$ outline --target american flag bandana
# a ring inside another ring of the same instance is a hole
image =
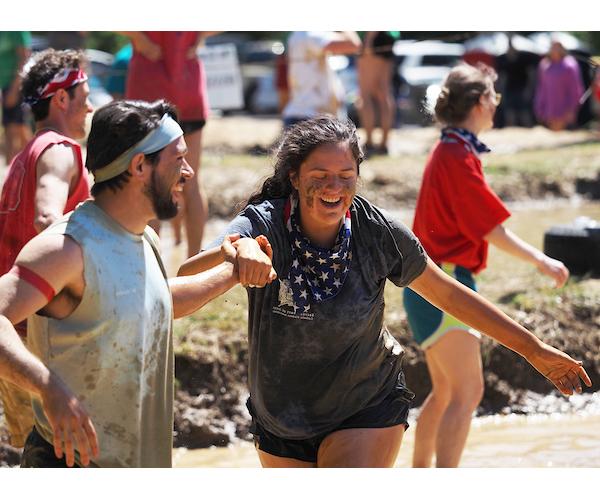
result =
[[[28,96],[25,100],[25,102],[31,105],[35,104],[38,102],[51,97],[60,89],[67,89],[88,80],[88,77],[84,71],[79,68],[64,68],[55,75],[52,80],[43,87],[37,89],[38,96]]]
[[[309,312],[311,303],[318,303],[335,297],[339,292],[348,274],[352,260],[351,241],[351,218],[349,209],[346,213],[344,221],[332,249],[323,249],[314,247],[302,233],[299,226],[297,209],[298,199],[292,194],[286,203],[284,210],[284,217],[289,234],[292,248],[292,263],[287,280],[291,289],[295,311]]]
[[[466,143],[479,154],[492,151],[486,145],[477,138],[477,136],[468,130],[463,128],[453,127],[444,127],[441,132],[441,140],[445,142],[452,138],[456,139],[457,138]]]

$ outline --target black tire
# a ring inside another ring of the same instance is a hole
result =
[[[551,257],[562,261],[569,270],[571,274],[580,276],[589,273],[600,274],[600,230],[588,228],[580,228],[565,226],[555,226],[546,231],[544,238],[544,253]]]

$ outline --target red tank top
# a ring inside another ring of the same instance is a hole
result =
[[[70,190],[63,214],[71,211],[81,202],[90,197],[88,178],[84,170],[80,146],[77,142],[54,131],[48,130],[37,135],[12,161],[5,179],[0,200],[0,275],[4,274],[10,270],[18,254],[25,244],[37,234],[33,224],[35,212],[34,206],[36,187],[36,165],[39,158],[44,151],[55,144],[68,144],[72,146],[76,154],[79,178],[74,188]]]
[[[157,61],[151,61],[134,49],[133,55],[129,65],[126,88],[126,98],[131,99],[140,99],[150,102],[163,98],[174,104],[177,108],[180,121],[191,121],[206,120],[209,110],[209,106],[207,98],[206,77],[202,61],[196,57],[189,59],[186,56],[188,50],[195,45],[198,37],[198,32],[144,32],[150,40],[161,47],[162,57]]]

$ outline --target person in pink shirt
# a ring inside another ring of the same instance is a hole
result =
[[[553,39],[549,53],[540,63],[538,68],[537,85],[534,101],[534,109],[537,119],[543,124],[553,131],[560,131],[576,123],[577,113],[580,105],[579,101],[584,92],[583,82],[577,61],[571,56],[567,54],[565,49],[559,40]]]

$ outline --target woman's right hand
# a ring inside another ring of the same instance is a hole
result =
[[[544,255],[542,257],[536,266],[539,272],[548,276],[554,280],[557,288],[561,287],[565,284],[569,277],[569,272],[565,265],[560,261]]]
[[[547,344],[540,342],[538,348],[531,354],[526,357],[527,361],[539,372],[552,382],[561,393],[568,396],[576,392],[581,394],[582,390],[580,379],[589,387],[593,385],[581,362],[575,360],[565,353]]]

